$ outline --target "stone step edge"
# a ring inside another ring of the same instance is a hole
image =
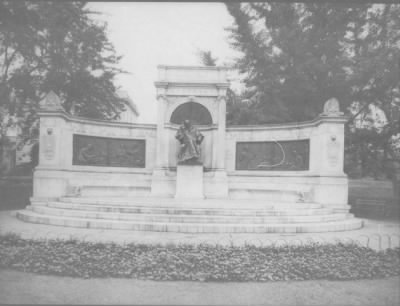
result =
[[[89,197],[75,198],[70,198],[62,197],[56,201],[67,203],[74,203],[98,205],[111,205],[115,206],[120,205],[126,205],[130,206],[132,205],[127,203],[135,203],[136,206],[156,207],[165,208],[163,207],[173,208],[189,208],[194,209],[198,208],[223,209],[227,208],[231,209],[240,208],[238,209],[249,208],[248,203],[251,202],[251,208],[280,207],[297,207],[301,209],[305,206],[316,208],[322,208],[322,204],[310,202],[283,202],[273,201],[272,203],[267,201],[241,200],[234,199],[220,200],[213,199],[201,200],[194,200],[190,199],[186,200],[177,200],[169,198],[155,198],[149,197],[139,198],[139,197],[130,199],[128,198],[122,198],[117,200],[103,198],[100,200],[96,200]],[[37,202],[35,200],[30,201]]]
[[[257,224],[280,221],[283,224],[296,222],[295,220],[279,220],[280,218],[285,219],[305,219],[297,222],[311,223],[327,222],[343,220],[354,217],[349,213],[333,213],[329,214],[313,215],[265,216],[239,216],[187,215],[153,214],[140,213],[136,214],[101,212],[96,212],[81,210],[67,210],[44,206],[41,207],[27,207],[27,210],[40,214],[63,217],[86,218],[103,220],[124,221],[136,221],[159,222],[164,222],[173,223],[177,222],[186,224],[191,223],[197,224],[208,220],[205,219],[215,219],[204,223],[216,223],[221,222],[229,224],[235,222],[225,222],[237,219],[243,219],[236,221],[241,224],[252,224],[243,221],[250,221]],[[192,220],[192,222],[182,221],[145,220],[148,219],[176,218]],[[317,220],[325,218],[338,218],[338,220]],[[91,214],[94,216],[80,216],[79,213],[86,214]],[[65,216],[58,213],[65,211]],[[71,215],[75,213],[78,213],[78,215]],[[196,221],[196,218],[201,220]]]
[[[151,188],[151,186],[147,185],[85,185],[81,186],[75,186],[78,187],[81,189],[93,189],[98,188],[102,189],[107,188],[113,189],[117,188],[126,189],[143,189],[150,190]]]
[[[129,227],[136,226],[140,229],[129,229],[138,231],[185,232],[199,233],[198,228],[212,230],[207,232],[222,232],[218,228],[223,230],[234,229],[253,229],[266,230],[281,229],[285,232],[305,232],[301,229],[317,229],[310,232],[329,231],[344,231],[350,229],[357,229],[363,227],[363,221],[356,218],[340,221],[317,223],[266,224],[262,225],[246,224],[215,224],[189,223],[185,224],[179,223],[138,222],[115,221],[90,219],[80,219],[64,217],[49,216],[45,216],[29,211],[18,211],[16,214],[17,218],[26,222],[65,226],[73,227],[113,229],[124,229],[124,227]],[[167,230],[174,227],[176,229],[181,228],[185,230]],[[114,228],[111,226],[115,224]],[[99,227],[93,226],[98,225]],[[102,225],[106,227],[101,227]]]
[[[225,199],[217,198],[193,199],[177,199],[170,197],[140,196],[120,197],[110,197],[102,196],[104,197],[84,196],[70,196],[72,195],[55,198],[43,198],[31,197],[30,199],[31,203],[36,202],[56,201],[70,203],[100,204],[125,205],[128,203],[139,203],[146,206],[155,205],[162,207],[172,205],[175,207],[200,207],[207,208],[205,207],[216,208],[222,204],[226,207],[226,203],[229,203],[230,207],[243,207],[243,205],[248,205],[249,201],[251,202],[253,207],[264,206],[262,205],[283,206],[288,205],[292,206],[297,205],[310,205],[321,208],[322,204],[314,202],[275,201],[259,199],[235,199],[229,198]]]
[[[324,213],[330,214],[334,211],[329,208],[298,208],[278,209],[215,209],[199,208],[195,209],[185,208],[166,208],[139,206],[140,207],[132,206],[109,206],[73,203],[55,202],[48,202],[41,205],[30,205],[42,207],[40,206],[62,209],[90,211],[107,212],[118,212],[130,214],[141,213],[147,213],[145,211],[150,214],[157,214],[159,213],[154,211],[160,211],[164,214],[183,215],[203,215],[207,216],[211,215],[220,216],[288,216],[296,215],[300,216],[307,215],[320,215]],[[189,211],[192,213],[187,213]]]
[[[173,197],[153,196],[154,195],[148,196],[109,197],[103,196],[99,197],[91,196],[64,196],[57,199],[63,201],[78,201],[82,200],[97,201],[126,202],[138,201],[140,202],[142,201],[147,203],[152,202],[178,203],[185,202],[185,206],[188,202],[195,203],[210,204],[214,205],[228,202],[233,204],[230,205],[239,205],[250,201],[256,205],[261,205],[267,203],[271,204],[271,202],[278,204],[319,204],[314,202],[296,202],[289,200],[284,201],[263,199],[251,199],[225,198],[206,198],[202,199],[192,198],[183,198],[177,199]],[[41,198],[30,197],[32,201],[36,199],[41,200]]]
[[[44,206],[69,209],[76,209],[83,210],[80,208],[85,208],[88,210],[98,209],[109,210],[117,209],[122,210],[149,210],[158,210],[168,212],[172,214],[186,214],[183,212],[195,212],[191,214],[203,214],[208,215],[212,214],[225,215],[229,216],[239,214],[259,214],[271,212],[280,213],[278,212],[286,213],[296,211],[312,211],[316,212],[320,210],[333,211],[327,207],[315,207],[317,208],[309,207],[275,207],[253,208],[232,208],[228,207],[224,208],[180,207],[171,207],[141,206],[111,205],[93,204],[83,203],[85,204],[53,201],[48,201],[46,202],[40,202],[32,203],[32,206]]]

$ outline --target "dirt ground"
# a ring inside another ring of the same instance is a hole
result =
[[[84,279],[38,275],[34,274],[7,270],[0,270],[0,303],[11,304],[109,304],[196,305],[364,305],[400,305],[400,277],[376,280],[340,281],[313,281],[291,282],[255,283],[212,283],[190,282],[161,282],[124,279]]]

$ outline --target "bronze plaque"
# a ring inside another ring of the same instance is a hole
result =
[[[98,166],[121,167],[145,168],[145,140],[139,139],[120,139],[100,137],[77,135],[73,135],[73,165],[85,165]]]
[[[236,145],[236,170],[247,170],[270,171],[304,171],[309,169],[309,139],[305,140],[285,141],[249,142],[238,142]]]

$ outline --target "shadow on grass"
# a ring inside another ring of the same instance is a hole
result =
[[[32,195],[33,186],[32,177],[28,176],[21,177],[0,177],[0,210],[16,210],[23,209],[29,204],[29,200]]]

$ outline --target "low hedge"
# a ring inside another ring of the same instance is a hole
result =
[[[160,245],[97,243],[68,240],[26,240],[14,235],[1,235],[0,240],[0,268],[8,268],[24,271],[44,274],[87,278],[96,277],[112,277],[156,280],[193,281],[276,281],[328,279],[333,280],[344,280],[376,278],[400,275],[400,248],[377,251],[354,244],[312,244],[301,246],[287,246],[273,247],[196,245]]]

